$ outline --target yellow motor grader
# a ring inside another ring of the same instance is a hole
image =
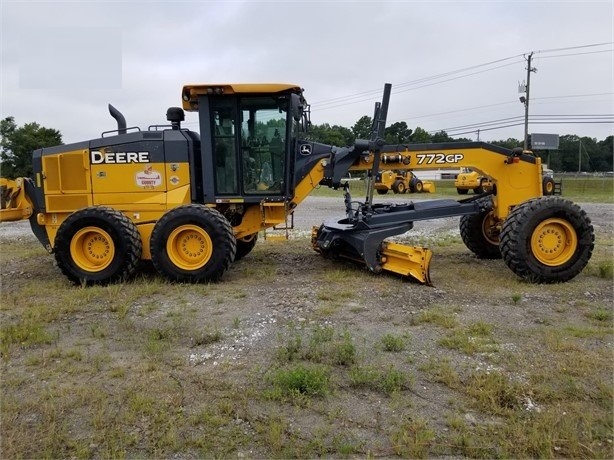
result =
[[[128,128],[122,114],[109,104],[109,110],[117,122],[117,129],[90,140],[33,151],[33,178],[1,179],[1,222],[28,219],[34,234],[55,259],[61,272],[74,283],[101,284],[124,281],[134,274],[141,260],[150,260],[163,278],[179,282],[218,281],[233,262],[245,256],[253,249],[260,231],[284,223],[310,192],[321,185],[344,190],[345,216],[313,228],[311,245],[324,256],[362,261],[373,272],[389,271],[430,285],[429,266],[431,250],[388,242],[387,238],[407,232],[420,220],[459,216],[461,236],[468,248],[480,257],[501,257],[513,272],[529,281],[546,283],[566,281],[580,273],[590,259],[594,243],[593,226],[583,209],[561,197],[542,197],[542,164],[530,151],[512,151],[480,142],[436,144],[384,145],[383,138],[391,86],[385,84],[383,102],[376,104],[372,138],[356,141],[353,146],[337,147],[304,140],[303,133],[309,122],[310,109],[299,86],[292,84],[189,84],[181,90],[182,107],[168,108],[166,125]],[[374,179],[382,163],[393,170],[410,170],[470,167],[493,180],[491,191],[459,201],[443,199],[401,204],[373,203]],[[354,201],[342,179],[350,171],[367,171],[368,185],[365,201]],[[199,133],[183,128],[184,110],[199,112]]]

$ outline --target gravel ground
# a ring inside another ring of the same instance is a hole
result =
[[[265,399],[249,398],[236,417],[251,437],[262,420],[282,420],[286,427],[283,436],[288,446],[307,445],[314,439],[323,442],[334,456],[340,452],[334,444],[337,434],[356,442],[358,456],[391,457],[397,451],[388,441],[407,420],[425,420],[441,440],[450,436],[448,421],[455,417],[475,431],[502,421],[472,408],[463,390],[439,384],[428,367],[448,363],[464,380],[477,372],[502,372],[512,381],[526,383],[551,359],[543,350],[545,340],[560,331],[594,328],[589,315],[610,307],[614,301],[611,279],[599,277],[596,264],[571,282],[560,285],[534,285],[520,281],[498,260],[478,260],[457,242],[451,247],[435,247],[430,271],[435,287],[420,286],[388,275],[375,276],[360,268],[346,270],[313,252],[306,237],[314,225],[344,215],[343,202],[340,198],[309,197],[295,211],[293,239],[285,243],[259,241],[252,253],[232,266],[221,283],[209,286],[170,285],[151,298],[140,294],[128,301],[125,316],[118,320],[117,308],[99,300],[81,311],[69,312],[47,326],[57,341],[40,351],[41,356],[56,349],[70,349],[78,342],[83,357],[96,356],[102,351],[111,358],[108,366],[124,363],[129,375],[139,369],[144,353],[130,341],[150,340],[152,331],[174,330],[169,357],[157,363],[161,374],[168,373],[181,383],[186,399],[215,406],[215,393],[208,395],[198,384],[204,376],[241,392],[267,389],[268,370],[276,366],[278,351],[299,333],[306,348],[311,332],[325,326],[350,335],[357,349],[358,366],[399,370],[412,379],[396,398],[378,391],[350,386],[347,368],[333,365],[336,390],[331,396],[301,408],[285,404],[276,405]],[[39,279],[50,280],[64,292],[74,289],[53,264],[53,257],[42,251],[16,257],[6,254],[2,272],[5,298],[10,299],[12,292]],[[451,319],[457,332],[478,324],[492,329],[491,336],[499,352],[469,353],[441,345],[441,339],[451,336],[449,328],[421,319],[427,311]],[[10,370],[13,380],[35,382],[17,386],[11,395],[23,401],[45,394],[34,383],[49,378],[43,365],[37,378],[26,349],[15,354],[3,371]],[[591,218],[599,243],[593,254],[606,261],[614,236],[614,204],[581,204]],[[0,223],[0,241],[6,251],[16,239],[26,246],[34,240],[28,222]],[[418,222],[410,234],[427,235],[458,234],[458,217]],[[576,347],[588,353],[612,353],[611,333],[582,340]],[[382,337],[386,334],[407,338],[406,349],[400,353],[382,352]],[[247,440],[238,457],[271,457],[263,442],[250,444]],[[85,410],[65,413],[75,427],[87,427],[89,406],[84,402]],[[88,377],[88,384],[105,388],[110,382],[104,366]],[[157,276],[154,272],[137,282],[120,287],[128,298]],[[12,311],[0,311],[0,323],[14,322],[23,314],[20,307]],[[216,329],[221,338],[212,343],[197,339],[199,333]],[[83,385],[80,374],[62,375],[69,385]],[[92,340],[93,326],[104,325],[105,339]],[[542,403],[527,397],[526,411],[539,411]],[[128,451],[126,456],[142,456],[157,450]],[[611,375],[593,377],[611,388]],[[587,392],[592,384],[592,376],[579,382]],[[378,198],[378,202],[408,201],[394,197]],[[131,324],[130,338],[122,332],[127,323]],[[198,457],[184,451],[178,458]],[[88,438],[90,432],[76,430],[78,435]],[[451,458],[457,458],[459,450],[450,450]],[[305,447],[307,457],[317,453]],[[552,360],[562,358],[552,353]]]
[[[305,236],[309,234],[312,228],[327,220],[342,218],[345,212],[342,197],[315,197],[311,196],[298,206],[294,214],[294,236]],[[614,205],[601,203],[578,203],[587,213],[591,220],[596,232],[602,232],[614,234]],[[421,221],[416,223],[414,228],[410,233],[414,235],[421,235],[445,232],[458,233],[458,217],[450,217],[441,219]],[[0,224],[0,238],[9,239],[15,237],[35,239],[27,220]],[[409,201],[403,198],[391,197],[384,199],[376,196],[375,203],[401,203]]]

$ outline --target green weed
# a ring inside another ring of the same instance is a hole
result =
[[[418,318],[414,320],[414,324],[430,323],[447,329],[453,328],[457,325],[457,321],[455,317],[449,312],[443,310],[439,308],[434,308],[429,310],[422,312],[418,315]]]
[[[411,419],[404,422],[392,435],[392,441],[395,454],[404,458],[424,458],[428,457],[430,448],[435,439],[435,433],[433,429],[429,427],[427,422],[421,419]]]
[[[351,386],[357,388],[365,388],[375,391],[382,392],[389,395],[410,387],[411,379],[406,374],[392,366],[384,370],[377,369],[371,366],[357,366],[350,369],[349,377]]]
[[[272,374],[270,378],[270,382],[273,387],[272,395],[274,400],[282,397],[295,397],[300,396],[317,397],[321,397],[327,394],[330,389],[328,368],[320,365],[308,365],[300,364],[286,368],[279,369]]]
[[[396,336],[389,333],[384,335],[381,339],[384,351],[391,352],[399,352],[405,350],[405,339],[402,337]]]

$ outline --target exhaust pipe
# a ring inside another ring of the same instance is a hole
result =
[[[117,122],[117,128],[118,134],[125,134],[126,132],[126,122],[125,118],[121,112],[113,106],[110,104],[108,104],[108,108],[111,115]]]

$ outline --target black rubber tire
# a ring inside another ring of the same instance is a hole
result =
[[[487,181],[487,180],[483,178],[483,179],[480,180],[480,185],[474,189],[474,193],[477,194],[481,194],[485,192],[486,191],[486,187],[485,185]]]
[[[529,200],[516,207],[504,222],[500,237],[500,246],[503,259],[510,269],[521,278],[536,283],[554,283],[567,281],[575,277],[584,269],[591,257],[594,246],[594,232],[592,224],[585,211],[575,204],[557,196],[549,196]]]
[[[388,190],[389,189],[376,189],[376,191],[379,195],[383,195],[387,194]]]
[[[175,208],[164,214],[154,227],[152,232],[150,246],[153,265],[160,274],[171,281],[193,283],[220,280],[235,258],[236,250],[236,242],[230,222],[218,211],[205,205],[191,204]],[[178,245],[173,252],[173,243]],[[197,247],[189,246],[191,242]],[[181,267],[182,259],[185,263]]]
[[[258,238],[258,234],[256,233],[248,237],[236,240],[236,248],[235,261],[240,260],[249,254],[255,246]]]
[[[415,184],[415,192],[420,193],[422,193],[424,188],[423,184],[421,180],[417,180]]]
[[[402,194],[406,192],[406,188],[405,185],[402,180],[396,180],[393,184],[392,188],[394,193],[398,194]]]
[[[499,246],[499,238],[498,231],[494,224],[492,217],[492,197],[479,198],[479,201],[483,203],[486,210],[476,214],[460,216],[459,226],[461,238],[468,249],[472,251],[478,258],[485,259],[498,259],[502,258]]]
[[[465,189],[457,188],[457,193],[461,195],[465,195],[468,194],[469,189]]]
[[[542,182],[542,194],[545,196],[549,196],[554,194],[555,188],[555,182],[553,178],[549,177],[545,177]]]
[[[136,270],[142,254],[142,242],[136,225],[124,214],[111,208],[99,206],[86,208],[73,213],[60,225],[55,239],[54,252],[56,262],[63,274],[72,282],[76,284],[95,285],[104,285],[117,282],[123,282],[132,276]]]

